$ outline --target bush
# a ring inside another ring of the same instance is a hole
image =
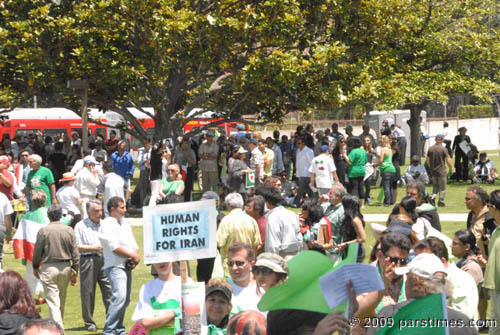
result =
[[[494,109],[492,105],[461,105],[458,109],[458,114],[460,119],[466,119],[483,118],[496,117]]]

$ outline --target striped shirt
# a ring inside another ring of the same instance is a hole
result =
[[[98,237],[98,232],[101,226],[101,221],[97,224],[93,223],[88,217],[76,224],[74,230],[75,230],[76,240],[78,246],[90,246],[101,245],[100,241]],[[86,252],[81,252],[80,255],[101,255],[96,251],[88,251]]]

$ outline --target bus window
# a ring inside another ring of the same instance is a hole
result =
[[[67,132],[67,130],[63,128],[59,129],[55,129],[47,128],[43,130],[43,137],[45,138],[48,136],[52,137],[52,139],[56,139],[54,138],[59,137],[63,138],[68,135]]]
[[[35,133],[40,130],[37,129],[17,129],[15,132],[14,138],[15,137],[19,136],[22,137],[31,134],[35,134]]]

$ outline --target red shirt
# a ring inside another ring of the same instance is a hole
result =
[[[5,169],[2,173],[4,177],[8,179],[11,183],[11,185],[10,187],[6,187],[3,183],[4,182],[0,182],[0,192],[4,193],[7,197],[9,200],[13,200],[14,180],[13,176]]]

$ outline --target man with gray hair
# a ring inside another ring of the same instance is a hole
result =
[[[42,163],[42,157],[36,154],[32,154],[30,158],[30,164],[31,170],[28,174],[26,185],[24,192],[26,195],[30,195],[31,190],[40,189],[44,191],[47,196],[46,205],[48,206],[53,203],[57,204],[56,194],[56,190],[54,177],[50,169],[41,165]]]
[[[17,331],[16,335],[38,335],[42,334],[47,335],[64,335],[64,330],[58,323],[51,319],[32,319],[20,325]]]
[[[78,222],[75,227],[76,242],[80,253],[80,288],[82,315],[86,329],[91,332],[98,330],[93,317],[95,301],[96,285],[98,283],[100,287],[104,305],[107,311],[111,297],[111,286],[107,277],[104,271],[104,260],[102,252],[103,250],[101,243],[98,237],[98,232],[101,226],[101,218],[103,210],[101,201],[94,199],[86,203],[88,217],[82,221]]]
[[[320,244],[319,247],[325,250],[326,254],[337,259],[338,253],[335,247],[341,243],[341,233],[340,229],[344,215],[344,209],[342,203],[342,199],[346,192],[342,184],[334,184],[331,188],[328,194],[328,202],[322,205],[325,219],[321,221],[321,228],[327,242],[326,244]],[[331,236],[327,233],[331,231]],[[328,228],[328,224],[330,225],[330,229]]]
[[[227,251],[230,245],[236,242],[242,242],[250,245],[255,251],[261,243],[261,239],[259,229],[255,220],[243,211],[244,202],[242,196],[238,193],[234,192],[227,195],[225,201],[229,213],[222,220],[217,231],[217,242],[226,275],[230,275],[225,262],[227,258]]]
[[[73,286],[77,284],[80,259],[74,231],[71,227],[63,225],[60,221],[62,214],[62,209],[60,205],[55,204],[48,208],[47,213],[50,223],[46,226],[42,227],[38,232],[35,246],[33,254],[33,263],[34,275],[41,280],[49,309],[50,317],[63,327],[63,320],[67,286],[70,281]],[[43,264],[40,269],[41,262]]]

